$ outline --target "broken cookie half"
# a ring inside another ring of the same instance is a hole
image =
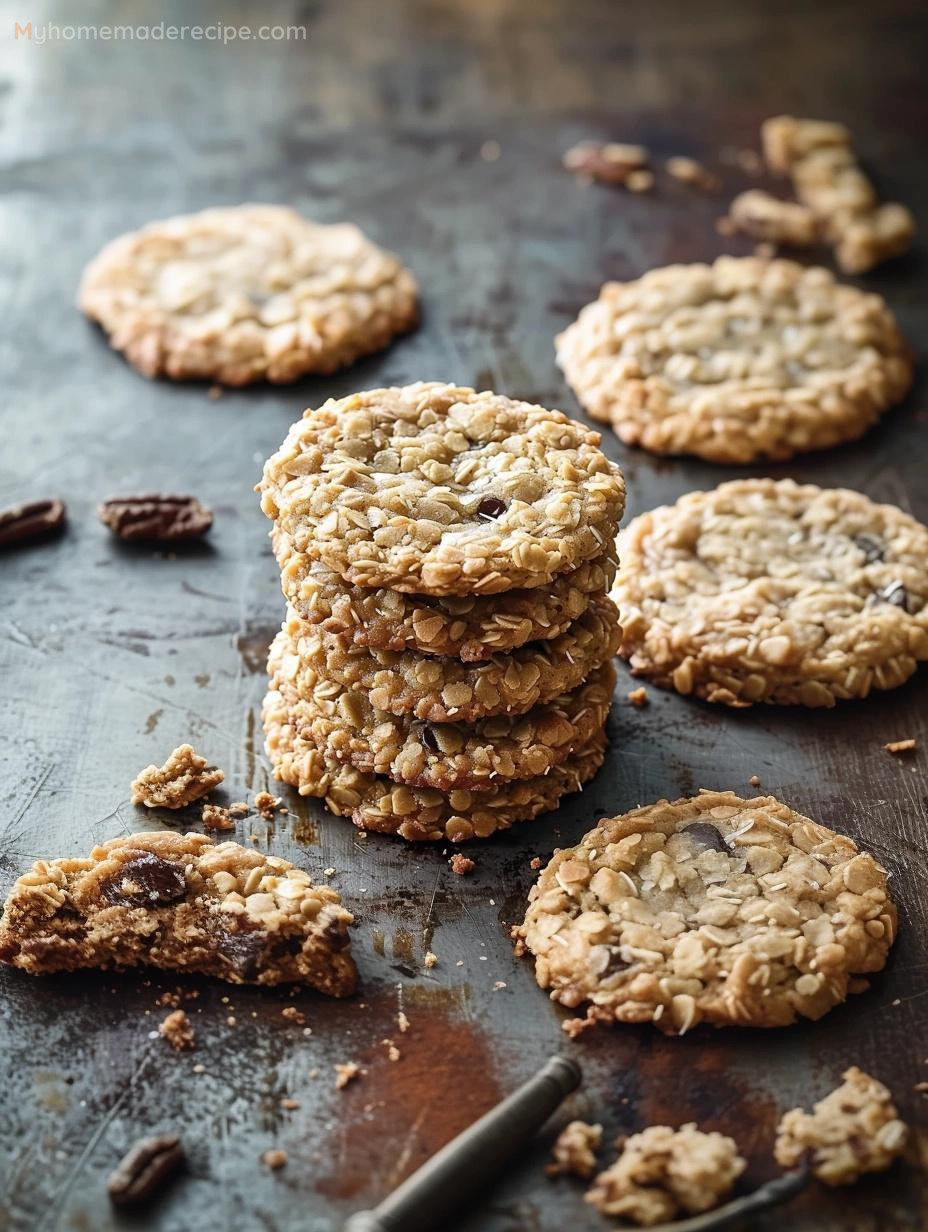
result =
[[[88,858],[40,860],[14,884],[0,921],[0,961],[34,974],[91,967],[110,968],[142,965],[209,975],[238,984],[305,983],[338,998],[353,993],[358,979],[347,930],[353,919],[331,887],[314,885],[307,873],[288,862],[230,842],[217,845],[205,834],[157,832],[118,837],[93,849]]]

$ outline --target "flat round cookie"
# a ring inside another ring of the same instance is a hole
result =
[[[421,383],[405,387],[368,391],[309,410],[291,429],[280,450],[264,465],[262,508],[290,537],[294,550],[322,563],[353,585],[435,595],[490,595],[515,588],[544,586],[557,576],[612,550],[615,532],[625,506],[622,473],[599,449],[600,436],[558,412],[486,392],[435,383]]]
[[[676,265],[654,270],[632,283],[606,283],[599,296],[556,341],[558,362],[580,402],[592,417],[610,423],[623,441],[660,453],[689,453],[717,462],[746,463],[758,459],[780,459],[858,438],[907,392],[913,375],[911,354],[882,298],[839,283],[829,271],[784,260],[722,257],[713,264]]]
[[[500,715],[518,715],[576,689],[589,674],[615,655],[620,636],[615,605],[607,596],[599,596],[564,633],[549,641],[536,642],[473,664],[450,658],[429,658],[412,651],[398,652],[372,650],[354,645],[348,636],[325,633],[304,623],[290,610],[284,627],[295,648],[296,671],[294,684],[301,695],[310,698],[317,677],[366,694],[373,708],[397,715],[411,715],[431,723],[470,723]]]
[[[655,804],[599,823],[576,847],[557,852],[530,893],[528,912],[516,935],[535,956],[537,981],[559,1003],[572,1009],[588,1002],[587,1021],[653,1022],[663,1031],[681,1034],[697,1024],[782,1027],[802,1018],[817,1019],[845,999],[860,976],[883,968],[896,932],[896,911],[887,891],[887,872],[849,839],[815,823],[770,796],[744,800],[729,792],[705,791],[695,798]]]
[[[824,706],[902,684],[928,656],[928,529],[894,506],[875,504],[860,493],[768,479],[733,481],[706,493],[693,493],[633,520],[620,538],[621,567],[613,594],[619,606],[623,633],[620,654],[629,660],[634,672],[678,692],[733,706],[764,702]]]
[[[113,346],[147,377],[166,376],[176,380],[207,379],[236,387],[256,381],[289,382],[306,373],[330,373],[388,344],[393,337],[412,328],[417,322],[416,281],[394,256],[373,245],[353,224],[319,225],[284,206],[244,205],[213,209],[156,222],[110,242],[83,272],[78,306],[105,329]]]
[[[614,554],[605,554],[557,576],[544,588],[516,589],[485,597],[477,595],[437,597],[402,593],[391,589],[354,587],[325,566],[292,549],[289,535],[276,531],[273,537],[285,595],[303,620],[325,632],[348,636],[355,645],[390,651],[415,651],[421,654],[456,657],[467,662],[481,661],[531,641],[555,638],[587,610],[592,596],[608,592],[614,580],[617,563]]]
[[[484,792],[504,782],[539,777],[589,743],[606,722],[617,677],[610,661],[604,664],[574,690],[516,717],[500,716],[481,720],[474,724],[452,723],[434,724],[376,709],[365,694],[317,676],[301,665],[296,642],[284,628],[271,646],[268,667],[272,687],[287,697],[291,724],[329,760],[349,764],[364,773],[382,775],[399,783],[436,788],[445,792],[460,788]]]
[[[263,702],[262,717],[266,739],[265,747],[275,778],[296,788],[302,796],[323,798],[331,812],[350,818],[358,828],[397,835],[409,841],[449,841],[457,843],[484,837],[555,808],[563,796],[578,790],[597,773],[605,756],[606,740],[605,730],[596,731],[587,746],[574,752],[570,759],[535,778],[506,783],[478,793],[459,788],[447,793],[430,788],[397,784],[384,777],[364,773],[352,767],[327,759],[293,724],[287,696],[272,688]]]

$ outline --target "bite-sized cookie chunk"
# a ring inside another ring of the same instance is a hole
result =
[[[541,776],[585,746],[605,724],[617,676],[610,662],[599,667],[575,690],[517,716],[500,716],[467,723],[430,723],[376,709],[363,691],[355,691],[328,680],[301,664],[296,641],[285,627],[273,642],[269,658],[270,687],[289,694],[291,724],[321,752],[325,759],[352,765],[367,774],[383,775],[399,783],[437,788],[445,792],[458,788],[481,792],[504,782]]]
[[[387,345],[394,336],[412,328],[417,321],[416,282],[395,257],[375,246],[352,224],[316,225],[286,206],[244,205],[230,208],[214,208],[157,222],[110,242],[83,272],[78,306],[109,333],[111,344],[147,377],[166,376],[177,380],[208,379],[236,387],[260,380],[289,383],[304,373],[329,373]]]
[[[763,479],[730,482],[712,491],[686,494],[675,505],[662,507],[633,520],[619,541],[622,563],[614,592],[624,635],[620,651],[636,673],[681,693],[740,707],[760,701],[818,707],[901,685],[928,656],[928,529],[894,506],[880,505],[853,491]]]
[[[436,595],[489,595],[514,588],[544,586],[556,576],[610,551],[624,507],[624,485],[620,471],[599,449],[600,436],[558,412],[486,392],[435,383],[420,383],[406,387],[366,391],[310,410],[293,426],[279,451],[266,463],[261,487],[263,511],[289,535],[295,551],[322,563],[354,585]]]
[[[910,352],[882,298],[839,284],[828,271],[783,260],[723,257],[712,264],[677,265],[651,271],[635,282],[605,284],[599,296],[557,340],[558,363],[589,415],[610,423],[623,441],[660,453],[691,453],[716,462],[745,463],[764,458],[781,459],[859,437],[910,388],[912,369]]]
[[[733,1140],[716,1132],[706,1133],[698,1130],[693,1122],[677,1130],[664,1126],[653,1126],[626,1139],[617,1162],[596,1177],[585,1199],[604,1215],[618,1216],[641,1226],[651,1226],[671,1220],[682,1214],[695,1214],[713,1209],[727,1199],[746,1164]]]
[[[547,1165],[545,1170],[547,1175],[553,1177],[565,1174],[571,1174],[587,1179],[593,1175],[597,1164],[596,1154],[602,1142],[602,1126],[597,1124],[590,1124],[580,1120],[574,1120],[567,1124],[558,1136],[552,1148],[552,1162]]]
[[[430,723],[473,722],[498,715],[520,715],[577,688],[591,673],[614,656],[621,636],[614,602],[602,595],[564,633],[549,641],[536,642],[473,664],[450,658],[424,657],[413,651],[399,652],[371,650],[354,645],[348,637],[326,633],[305,624],[290,610],[283,630],[294,647],[290,678],[299,694],[310,697],[319,677],[366,695],[372,707],[398,715],[411,715]]]
[[[382,776],[367,774],[326,757],[299,729],[291,713],[293,694],[272,689],[265,698],[262,715],[266,737],[265,747],[276,778],[296,788],[301,795],[322,798],[333,813],[350,818],[359,828],[398,835],[406,840],[462,842],[474,838],[482,838],[521,821],[529,820],[555,807],[563,796],[578,790],[597,772],[604,758],[606,739],[603,729],[594,733],[588,745],[575,751],[569,759],[536,778],[501,783],[479,793],[459,788],[444,794],[436,789],[398,784]]]
[[[347,636],[355,645],[390,651],[415,651],[420,654],[455,657],[467,662],[481,661],[536,640],[550,640],[563,632],[587,610],[592,597],[608,592],[614,580],[617,563],[613,551],[556,576],[547,586],[531,589],[514,589],[486,597],[473,594],[440,598],[417,594],[405,594],[391,589],[354,587],[331,570],[292,549],[292,541],[284,532],[275,532],[273,538],[285,595],[302,619],[326,632]]]
[[[349,949],[348,927],[353,919],[331,887],[313,885],[308,874],[284,860],[229,842],[216,845],[205,834],[157,832],[118,837],[94,848],[89,857],[39,861],[13,887],[0,922],[0,960],[34,974],[93,967],[107,968],[143,965],[212,976],[238,984],[306,983],[334,997],[352,993],[358,976]]]
[[[162,807],[170,809],[182,808],[205,795],[224,780],[223,770],[208,767],[207,759],[197,754],[191,745],[185,743],[173,750],[165,764],[161,767],[151,764],[141,771],[131,785],[131,803],[144,805],[149,808]]]
[[[818,222],[815,214],[809,207],[793,202],[781,200],[759,189],[754,189],[742,193],[735,197],[729,208],[729,218],[735,229],[758,240],[798,247],[812,246],[819,238]]]
[[[800,1017],[817,1019],[846,998],[852,977],[882,969],[896,932],[896,911],[887,891],[887,872],[850,840],[809,820],[770,796],[744,800],[729,792],[705,792],[691,799],[658,803],[602,822],[575,847],[557,852],[532,889],[526,918],[515,934],[535,956],[537,981],[559,1003],[572,1009],[589,1002],[589,1021],[653,1022],[668,1033],[682,1033],[699,1023],[764,1027],[786,1026]]]
[[[843,1084],[814,1105],[812,1114],[797,1108],[787,1112],[779,1123],[775,1148],[776,1160],[785,1167],[792,1167],[801,1161],[807,1152],[812,1152],[812,1165],[815,1176],[824,1183],[835,1186],[853,1183],[861,1174],[885,1170],[904,1150],[908,1134],[907,1127],[900,1118],[886,1087],[856,1067],[850,1067],[843,1075]]]

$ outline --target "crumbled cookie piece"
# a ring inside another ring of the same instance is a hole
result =
[[[884,749],[892,754],[900,754],[914,750],[917,746],[917,740],[912,738],[894,741],[884,744]]]
[[[761,787],[761,781],[759,777],[755,774],[750,777],[749,781],[749,785],[755,788]]]
[[[638,708],[642,708],[648,704],[648,696],[645,688],[642,686],[630,691],[627,696],[628,701],[634,706]]]
[[[403,1011],[399,1011],[397,1015],[397,1025],[401,1034],[405,1034],[410,1029],[410,1021],[407,1015]]]
[[[300,1026],[305,1026],[307,1021],[305,1014],[297,1006],[291,1005],[281,1009],[281,1017],[288,1021]]]
[[[249,811],[249,805],[245,802],[240,801],[230,804],[228,811],[232,817],[239,818],[246,816]]]
[[[439,960],[438,956],[430,950],[427,950],[424,956],[423,963],[426,969],[432,969],[438,964]]]
[[[401,1052],[393,1040],[385,1039],[381,1042],[386,1049],[388,1060],[393,1063],[398,1062],[401,1058]]]
[[[898,203],[886,203],[860,216],[853,215],[841,219],[837,227],[835,254],[839,266],[846,272],[852,274],[864,273],[886,260],[904,253],[910,248],[916,233],[915,219],[908,208]]]
[[[853,977],[883,968],[896,933],[897,912],[889,896],[887,871],[849,839],[809,820],[770,796],[741,799],[732,792],[706,792],[674,803],[663,801],[602,822],[575,846],[557,852],[530,892],[525,922],[514,932],[536,957],[536,979],[555,1001],[571,1009],[588,1003],[588,1019],[599,1022],[653,1022],[662,1032],[683,1034],[698,1024],[785,1027],[800,1018],[818,1019],[847,997]]]
[[[713,1209],[727,1198],[746,1165],[733,1140],[718,1133],[702,1133],[692,1122],[677,1130],[664,1126],[652,1126],[624,1141],[618,1161],[596,1177],[586,1196],[586,1201],[603,1214],[621,1217],[642,1226],[649,1226],[671,1220],[681,1213],[696,1214]]]
[[[593,1175],[597,1164],[596,1153],[602,1144],[602,1126],[598,1124],[590,1124],[580,1120],[573,1120],[559,1134],[552,1148],[553,1162],[546,1165],[545,1172],[550,1177],[566,1174],[571,1174],[587,1179]]]
[[[231,810],[212,803],[208,803],[203,806],[202,815],[202,823],[205,830],[220,831],[228,831],[234,829],[234,822]]]
[[[700,162],[692,158],[684,156],[674,156],[666,161],[665,168],[668,174],[679,182],[708,191],[716,191],[721,187],[719,179]]]
[[[257,793],[254,799],[254,807],[262,818],[269,821],[274,819],[274,811],[281,802],[281,798],[272,795],[266,791],[262,791]]]
[[[614,142],[604,142],[585,140],[572,147],[564,156],[563,165],[581,178],[608,184],[626,184],[631,174],[645,167],[648,162],[648,151],[640,145]]]
[[[269,1149],[262,1154],[261,1159],[262,1164],[270,1170],[277,1170],[285,1166],[288,1161],[288,1153],[282,1149]]]
[[[177,1051],[191,1050],[195,1044],[195,1031],[184,1009],[176,1009],[167,1015],[160,1024],[158,1029],[161,1036]]]
[[[815,244],[820,236],[816,215],[809,207],[796,203],[781,200],[759,189],[743,192],[735,197],[729,208],[729,218],[735,229],[758,240],[798,247],[806,247]]]
[[[206,794],[224,780],[224,774],[221,770],[208,767],[207,760],[197,754],[191,745],[183,744],[173,750],[166,763],[161,767],[151,764],[141,771],[131,785],[131,802],[151,808],[159,807],[177,809],[184,807]]]
[[[908,1134],[907,1127],[900,1118],[886,1087],[856,1067],[850,1067],[843,1075],[843,1084],[814,1105],[812,1114],[797,1108],[787,1112],[779,1122],[774,1156],[783,1167],[791,1167],[798,1163],[808,1151],[812,1151],[813,1171],[818,1179],[831,1186],[851,1184],[862,1174],[886,1170],[904,1149]]]
[[[464,876],[475,870],[476,864],[474,860],[460,853],[455,853],[451,858],[449,863],[453,873],[460,876]]]
[[[54,971],[146,965],[203,974],[240,984],[307,983],[330,995],[345,996],[353,992],[357,978],[347,929],[352,920],[333,888],[314,885],[307,874],[286,861],[228,842],[215,845],[205,834],[162,832],[122,836],[96,847],[86,859],[39,860],[13,887],[0,922],[0,960],[36,975]]]
[[[334,1067],[336,1075],[335,1084],[336,1089],[343,1089],[350,1083],[360,1077],[362,1070],[359,1064],[353,1061],[343,1063],[336,1063]]]
[[[631,171],[625,182],[627,189],[634,193],[642,193],[650,191],[653,187],[655,182],[653,173],[649,170],[645,169]]]

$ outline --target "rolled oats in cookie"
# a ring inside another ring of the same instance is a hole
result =
[[[609,591],[615,576],[617,562],[612,551],[555,577],[546,587],[515,589],[489,596],[475,594],[437,598],[420,594],[405,594],[392,589],[354,587],[328,568],[293,550],[289,536],[277,531],[273,537],[286,597],[303,620],[327,633],[345,635],[356,645],[378,650],[411,651],[433,656],[452,656],[467,662],[481,661],[536,640],[549,640],[561,634],[588,609],[592,597]]]
[[[418,318],[416,281],[394,256],[378,248],[351,224],[318,225],[283,205],[244,205],[210,209],[157,222],[110,242],[83,272],[78,306],[105,329],[112,344],[145,376],[209,380],[236,387],[260,380],[289,382],[306,373],[330,373],[388,344],[393,337],[414,327]]]
[[[894,506],[876,504],[860,493],[765,479],[728,482],[711,491],[686,494],[673,506],[661,507],[634,520],[620,536],[621,567],[614,591],[623,632],[620,654],[629,660],[634,673],[686,695],[740,707],[761,701],[819,707],[903,684],[928,657],[928,529]]]
[[[265,466],[261,486],[263,511],[288,535],[295,551],[327,566],[352,585],[434,595],[490,595],[515,588],[543,586],[562,573],[610,552],[624,505],[624,485],[620,471],[599,449],[600,436],[558,412],[486,392],[435,383],[420,383],[406,387],[366,391],[307,411]]]
[[[501,783],[542,776],[588,742],[605,724],[616,679],[611,663],[605,663],[574,690],[521,715],[487,718],[470,725],[462,723],[430,723],[376,709],[363,691],[355,691],[321,677],[300,663],[296,641],[285,627],[272,645],[269,661],[271,687],[291,694],[290,722],[317,747],[327,760],[348,764],[365,773],[383,775],[396,782],[448,791],[458,788],[481,792]]]
[[[834,1186],[853,1183],[861,1174],[886,1170],[904,1150],[908,1137],[907,1126],[900,1118],[887,1087],[855,1066],[845,1071],[843,1084],[814,1105],[813,1112],[809,1113],[797,1108],[786,1113],[779,1122],[774,1156],[783,1167],[794,1167],[811,1151],[813,1174],[826,1184]]]
[[[217,845],[205,834],[157,832],[122,836],[95,847],[88,857],[39,861],[14,884],[0,921],[0,960],[35,975],[64,970],[142,966],[199,973],[239,984],[305,983],[336,997],[353,992],[357,977],[347,930],[353,919],[331,887],[314,885],[308,874],[287,861],[228,841]]]
[[[650,271],[635,282],[605,284],[599,296],[557,340],[557,360],[582,405],[592,417],[610,423],[623,441],[660,453],[686,453],[723,463],[746,463],[759,459],[780,459],[858,438],[907,392],[912,378],[912,356],[882,298],[839,283],[830,272],[784,260],[721,257],[713,264],[676,265]]]
[[[425,657],[414,651],[398,652],[372,650],[354,645],[347,636],[328,634],[305,624],[290,610],[284,627],[295,648],[292,679],[298,693],[309,696],[318,677],[366,695],[372,707],[398,715],[411,715],[431,723],[471,722],[501,715],[520,715],[577,688],[588,675],[615,655],[620,636],[615,605],[607,596],[599,596],[565,632],[550,641],[534,642],[483,661],[469,664],[453,658]]]
[[[654,804],[599,823],[577,846],[556,852],[531,891],[525,920],[514,935],[535,957],[537,981],[557,1003],[572,1009],[587,1004],[587,1022],[652,1022],[664,1032],[682,1034],[698,1024],[779,1027],[803,1018],[817,1019],[846,998],[853,978],[882,969],[896,933],[896,910],[888,892],[886,871],[849,839],[815,823],[770,796],[743,800],[731,792],[705,791],[693,798]]]
[[[570,758],[535,778],[500,784],[480,793],[457,788],[444,794],[436,789],[397,784],[383,776],[371,775],[325,757],[293,720],[294,695],[288,690],[271,689],[264,700],[262,715],[266,739],[265,748],[277,779],[296,788],[301,795],[322,798],[331,812],[351,819],[359,828],[394,834],[411,841],[449,841],[457,843],[484,837],[554,808],[564,795],[580,790],[602,765],[607,740],[602,729],[594,733],[585,747],[575,750]]]

